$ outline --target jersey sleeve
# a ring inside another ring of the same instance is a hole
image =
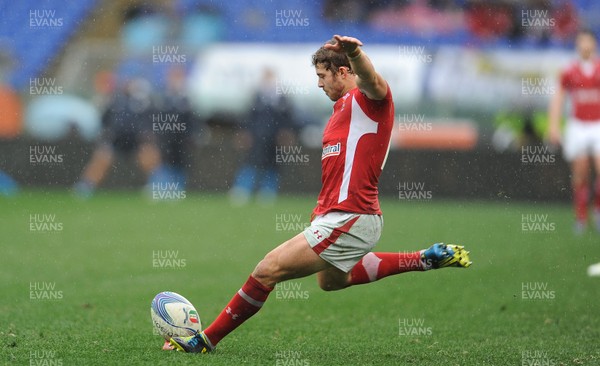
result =
[[[364,94],[359,90],[356,92],[355,97],[356,100],[361,107],[374,121],[379,122],[381,118],[377,118],[381,113],[383,111],[387,110],[390,103],[393,103],[391,89],[388,83],[386,96],[380,100],[376,100],[370,99]]]

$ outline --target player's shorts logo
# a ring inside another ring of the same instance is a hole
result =
[[[322,157],[321,160],[323,160],[328,157],[335,156],[339,155],[341,151],[341,144],[339,141],[337,144],[333,145],[327,145],[323,147]]]

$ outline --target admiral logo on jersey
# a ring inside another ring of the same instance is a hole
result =
[[[339,141],[337,144],[333,145],[328,145],[324,147],[323,148],[322,157],[321,161],[322,160],[328,157],[335,156],[339,155],[341,151],[341,144]]]

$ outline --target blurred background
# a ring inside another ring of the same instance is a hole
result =
[[[554,93],[559,70],[574,58],[573,41],[579,26],[600,30],[600,3],[590,0],[517,1],[437,0],[389,0],[385,1],[339,0],[218,1],[202,0],[80,0],[73,2],[42,0],[0,1],[0,185],[2,194],[11,195],[28,188],[70,189],[84,199],[98,190],[143,189],[155,198],[182,198],[186,192],[229,192],[233,203],[244,204],[255,190],[267,202],[280,193],[318,192],[320,181],[320,135],[333,105],[318,87],[310,57],[314,51],[334,34],[355,35],[393,89],[397,121],[390,156],[381,183],[381,195],[396,196],[406,182],[418,182],[438,198],[510,199],[568,201],[570,194],[568,169],[559,152],[545,145],[548,101]]]

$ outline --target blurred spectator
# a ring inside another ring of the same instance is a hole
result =
[[[22,106],[20,97],[14,89],[7,82],[9,73],[15,63],[10,53],[1,48],[0,53],[0,138],[13,138],[19,135],[22,130]]]
[[[0,138],[14,138],[21,134],[22,130],[22,104],[19,95],[11,88],[8,85],[0,84]]]
[[[226,29],[226,25],[221,12],[216,6],[202,4],[204,5],[198,5],[184,13],[182,17],[180,33],[179,37],[183,45],[192,49],[199,49],[207,45],[221,40]]]
[[[22,108],[21,101],[17,93],[8,85],[4,83],[5,70],[9,69],[12,64],[12,60],[8,54],[2,53],[0,56],[0,139],[9,139],[14,138],[21,134],[22,128]],[[9,175],[0,170],[0,195],[11,196],[18,192],[18,185],[14,179]]]
[[[116,76],[111,71],[105,70],[97,72],[94,78],[94,89],[93,104],[101,110],[105,110],[108,104],[111,100],[115,92],[116,84]]]
[[[522,146],[542,146],[544,137],[547,133],[548,116],[545,112],[533,110],[530,105],[517,105],[509,111],[502,111],[497,114],[495,120],[495,124],[497,128],[492,137],[492,145],[498,151],[504,151],[508,150],[517,151],[521,151]]]
[[[465,30],[477,39],[488,42],[500,40],[528,45],[543,46],[571,42],[580,24],[578,10],[574,0],[530,0],[517,2],[513,0],[391,0],[382,1],[325,0],[323,4],[323,13],[326,20],[351,25],[368,22],[375,30],[412,36],[417,40],[436,38],[441,39],[450,39],[454,36],[463,36]],[[591,4],[580,4],[581,9],[592,8]]]
[[[363,22],[367,20],[370,13],[371,12],[378,7],[378,2],[374,2],[361,0],[326,0],[323,4],[323,12],[325,19],[338,22],[351,22],[349,23]]]
[[[12,196],[18,193],[19,189],[19,187],[17,183],[12,177],[0,170],[0,195],[7,196]]]
[[[163,126],[153,125],[153,131],[157,136],[162,164],[151,177],[151,181],[156,183],[163,182],[171,182],[178,183],[177,188],[184,190],[186,183],[186,176],[185,171],[188,166],[191,152],[191,146],[195,140],[194,136],[200,132],[199,120],[193,111],[186,92],[186,72],[183,66],[175,66],[168,69],[166,87],[160,98],[158,119],[164,122],[158,122]]]
[[[124,83],[121,90],[117,89],[102,119],[104,130],[99,144],[92,156],[91,160],[84,169],[81,179],[74,185],[75,193],[84,198],[89,197],[104,178],[108,170],[112,165],[116,153],[127,155],[137,151],[137,162],[148,177],[160,164],[160,153],[157,146],[155,137],[151,131],[151,122],[155,106],[150,83],[144,78],[135,78]]]
[[[553,33],[553,38],[563,43],[569,42],[574,39],[580,26],[579,15],[576,6],[571,1],[565,0],[561,0],[553,9],[552,16],[556,23]]]
[[[508,0],[500,0],[492,2],[480,0],[470,0],[466,7],[466,13],[468,29],[477,38],[484,40],[498,40],[503,39],[516,43],[524,42],[525,44],[536,45],[562,44],[573,39],[579,25],[577,9],[571,0],[548,1],[544,0],[531,0],[523,2],[516,2]]]
[[[168,17],[153,6],[145,4],[136,4],[128,8],[123,15],[124,19],[124,25],[121,32],[122,41],[123,45],[130,55],[137,54],[143,54],[151,50],[153,46],[164,43],[168,36],[169,30],[169,22]]]
[[[242,205],[247,203],[256,189],[258,189],[258,199],[264,203],[272,202],[276,197],[279,186],[279,178],[278,167],[276,163],[276,146],[289,143],[293,124],[292,107],[287,97],[276,90],[277,77],[272,69],[265,69],[259,87],[253,100],[251,109],[248,114],[245,122],[240,133],[240,147],[248,148],[245,160],[236,175],[234,185],[230,192],[230,198],[233,204]]]
[[[20,99],[16,92],[9,87],[10,86],[0,84],[0,138],[7,139],[17,137],[21,132],[21,124],[22,108]],[[12,177],[0,170],[0,195],[11,196],[18,192],[18,185]]]
[[[375,29],[398,32],[407,32],[426,37],[430,35],[449,35],[457,33],[463,30],[464,26],[463,11],[451,1],[442,1],[414,0],[412,1],[392,1],[389,6],[380,9],[373,12],[370,17],[370,22]]]
[[[467,11],[467,23],[469,31],[478,38],[486,40],[499,38],[507,36],[512,33],[517,32],[513,30],[515,26],[514,19],[515,9],[511,3],[500,1],[492,2],[480,0],[472,0],[468,2]]]

